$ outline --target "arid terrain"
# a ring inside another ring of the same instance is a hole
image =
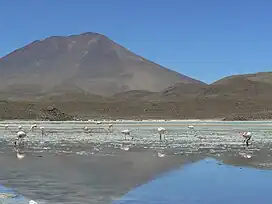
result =
[[[103,35],[95,33],[83,33],[83,34],[64,37],[60,36],[55,36],[33,42],[26,46],[15,51],[0,59],[0,91],[4,93],[11,93],[17,97],[22,97],[26,94],[34,96],[39,95],[54,95],[67,92],[72,92],[95,94],[106,96],[125,91],[136,90],[161,91],[175,83],[203,83],[191,78],[170,70],[143,58],[131,52]]]
[[[217,81],[211,84],[206,84],[200,81],[170,70],[143,58],[133,53],[105,36],[95,33],[83,33],[83,34],[65,37],[50,37],[43,40],[36,41],[5,56],[0,59],[0,119],[25,119],[62,120],[95,118],[96,119],[115,119],[119,118],[142,119],[152,118],[161,119],[211,119],[234,120],[259,120],[272,119],[272,72],[262,72],[253,74],[230,76]]]

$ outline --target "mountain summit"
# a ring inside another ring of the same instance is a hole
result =
[[[180,83],[189,84],[187,83],[201,84],[202,82],[196,80],[165,68],[131,52],[103,35],[96,33],[84,33],[79,35],[73,35],[65,37],[58,36],[54,36],[41,40],[35,41],[28,45],[15,51],[0,59],[0,92],[19,94],[51,94],[73,92],[78,92],[108,96],[120,92],[134,90],[144,90],[154,92],[161,91],[170,86],[176,83]]]

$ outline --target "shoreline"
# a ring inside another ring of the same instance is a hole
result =
[[[0,124],[11,123],[64,123],[77,123],[99,125],[95,123],[98,121],[101,122],[101,125],[106,124],[112,123],[113,124],[122,124],[135,125],[140,124],[144,125],[167,124],[172,126],[181,125],[179,126],[194,125],[202,125],[200,126],[209,125],[243,125],[243,124],[247,125],[251,123],[258,123],[258,125],[272,125],[272,120],[260,120],[238,121],[227,121],[212,119],[199,119],[177,120],[147,120],[133,120],[129,119],[103,120],[95,120],[97,119],[89,120],[62,120],[64,121],[58,120],[54,121],[42,120],[20,119],[12,119],[8,120],[0,120]],[[265,124],[260,124],[263,122]]]

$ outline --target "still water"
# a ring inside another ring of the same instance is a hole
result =
[[[149,182],[131,191],[118,201],[115,201],[114,204],[137,204],[141,203],[146,204],[167,204],[178,204],[182,203],[191,204],[195,204],[199,203],[204,204],[230,204],[244,204],[242,203],[253,204],[262,203],[267,204],[271,203],[271,190],[272,172],[257,169],[236,167],[225,165],[213,159],[206,159],[198,162],[170,172],[160,176],[156,179]]]
[[[133,203],[152,203],[156,196],[155,192],[160,194],[162,203],[178,203],[179,198],[173,194],[179,195],[183,192],[187,195],[192,187],[185,185],[190,179],[186,176],[182,176],[182,168],[187,169],[188,164],[197,165],[189,172],[202,172],[198,178],[209,179],[202,182],[215,182],[215,186],[229,181],[232,177],[227,175],[230,171],[224,170],[225,166],[216,164],[214,168],[207,171],[210,167],[203,167],[201,160],[207,157],[214,158],[227,164],[235,165],[240,172],[244,172],[246,166],[262,169],[271,169],[272,165],[272,122],[229,123],[206,121],[197,121],[191,122],[185,121],[139,122],[127,121],[103,122],[100,126],[90,122],[49,122],[27,121],[1,121],[0,126],[0,184],[15,190],[24,196],[42,203],[92,203],[96,204],[118,202]],[[20,124],[27,133],[24,150],[25,158],[19,160],[13,147],[13,143]],[[258,193],[262,186],[258,183],[252,184],[247,173],[242,173],[233,180],[248,185],[240,187],[246,189],[254,187]],[[243,146],[240,133],[245,131],[252,131],[253,139],[249,148]],[[159,178],[169,174],[172,179],[164,180],[165,190],[173,192],[170,197],[159,185]],[[204,194],[198,184],[193,184],[195,198],[201,199]],[[167,130],[165,140],[161,142],[156,129],[162,126]],[[39,126],[33,132],[29,132],[30,125],[35,123]],[[131,135],[126,137],[120,133],[125,129],[130,130]],[[210,172],[218,173],[219,180],[207,175]],[[272,182],[270,171],[264,171],[268,181]],[[189,203],[206,203],[199,200],[189,200],[183,197]],[[227,198],[229,190],[224,189],[220,190]],[[152,184],[150,190],[147,186],[158,178],[158,183]],[[222,202],[215,192],[215,196],[210,198]],[[45,135],[41,134],[39,127],[44,127]],[[143,186],[145,193],[150,192],[144,196],[140,193]],[[250,159],[244,157],[244,155],[253,155]],[[113,128],[109,130],[109,123],[113,124]],[[194,129],[189,129],[187,125],[193,125]],[[259,174],[249,174],[257,178]],[[178,187],[183,189],[177,194]],[[84,131],[83,127],[88,127],[88,131]],[[259,198],[262,203],[268,202]],[[242,190],[240,195],[247,191]],[[172,183],[174,179],[179,182]],[[226,165],[226,169],[232,168]],[[154,187],[158,184],[158,190]],[[7,123],[9,128],[5,129]],[[173,171],[178,173],[172,175]]]

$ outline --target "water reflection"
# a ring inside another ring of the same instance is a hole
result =
[[[272,171],[261,170],[257,169],[249,168],[235,167],[223,164],[213,159],[206,159],[193,164],[187,165],[181,168],[162,175],[155,179],[131,191],[122,198],[112,203],[117,204],[134,204],[138,203],[145,204],[164,204],[169,203],[176,204],[180,203],[193,204],[197,203],[206,204],[228,203],[237,204],[245,203],[250,204],[262,203],[267,204],[271,203],[270,189],[272,180]]]

